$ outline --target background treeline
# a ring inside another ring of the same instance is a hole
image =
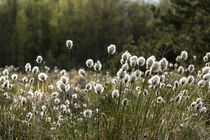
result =
[[[200,57],[210,50],[210,0],[161,0],[159,4],[155,5],[149,4],[142,1],[110,0],[0,0],[0,66],[13,64],[17,66],[23,67],[26,62],[34,62],[37,55],[42,55],[46,61],[47,65],[51,66],[57,66],[61,68],[68,68],[68,51],[65,45],[65,41],[69,39],[74,40],[74,46],[71,52],[71,66],[75,68],[79,68],[83,66],[86,59],[91,58],[95,60],[99,59],[104,62],[107,56],[106,49],[108,45],[113,44],[117,46],[118,55],[123,51],[128,49],[132,53],[138,55],[142,55],[146,57],[153,54],[159,57],[165,57],[173,62],[175,57],[181,50],[185,50]],[[111,66],[119,63],[119,57],[114,56],[115,59],[109,59],[108,66],[115,70]]]

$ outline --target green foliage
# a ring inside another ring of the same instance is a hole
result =
[[[96,62],[99,58],[103,63],[106,59],[107,55],[105,52],[108,45],[115,44],[119,53],[125,50],[128,50],[138,55],[142,55],[147,57],[151,55],[155,55],[160,58],[165,57],[169,60],[174,61],[175,56],[183,49],[199,57],[203,55],[206,51],[210,51],[209,43],[210,27],[209,21],[210,21],[209,11],[210,3],[208,0],[161,0],[159,4],[155,5],[147,4],[142,1],[103,0],[1,0],[0,7],[0,66],[13,64],[17,66],[23,67],[26,62],[33,62],[37,55],[42,55],[47,60],[47,64],[52,67],[54,63],[59,67],[64,68],[68,68],[68,52],[65,46],[65,41],[69,39],[74,40],[74,46],[71,52],[71,68],[78,68],[82,67],[83,62],[89,58],[93,58]],[[113,59],[107,63],[107,68],[111,68],[115,72],[113,65],[118,65],[117,61]]]

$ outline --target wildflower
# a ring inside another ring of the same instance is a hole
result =
[[[18,75],[16,74],[12,74],[11,78],[13,79],[11,80],[17,80],[18,79]]]
[[[200,102],[201,103],[197,104],[195,110],[198,111],[202,108],[202,104],[204,103]]]
[[[162,71],[166,70],[168,66],[168,60],[167,62],[166,58],[162,58],[159,62],[160,63],[160,67]]]
[[[60,103],[60,99],[56,98],[55,100],[54,98],[54,102],[55,104],[59,104]]]
[[[137,60],[137,65],[140,66],[144,66],[145,62],[146,61],[144,57],[139,57]]]
[[[177,68],[178,66],[178,64],[176,62],[174,65],[174,68]]]
[[[35,74],[39,73],[39,67],[38,66],[34,66],[32,70],[32,73]]]
[[[38,63],[42,63],[43,59],[42,56],[37,56],[36,61]]]
[[[61,76],[62,75],[66,75],[66,70],[64,69],[60,71]]]
[[[183,60],[187,60],[188,58],[188,53],[186,51],[182,51],[181,54],[181,59]]]
[[[69,78],[66,76],[61,76],[60,80],[63,84],[67,84],[69,82]]]
[[[29,63],[28,62],[25,66],[25,70],[26,72],[30,72],[31,70],[31,64]]]
[[[109,46],[108,46],[107,50],[109,54],[114,54],[116,51],[116,46],[112,44]]]
[[[112,98],[114,99],[118,97],[119,97],[119,91],[115,89],[115,90],[112,91]]]
[[[194,62],[197,58],[197,56],[195,54],[193,57]]]
[[[42,105],[41,109],[42,107],[42,111],[45,111],[47,107],[44,105]]]
[[[94,64],[94,63],[92,59],[88,59],[86,62],[86,66],[90,68],[92,68]]]
[[[9,74],[9,73],[8,69],[4,69],[2,73],[4,76],[8,76]]]
[[[160,63],[158,61],[154,61],[156,62],[153,62],[152,66],[150,68],[151,72],[159,72],[161,67],[160,68]]]
[[[91,118],[93,113],[93,111],[89,109],[85,109],[87,110],[84,110],[83,115],[84,117]]]
[[[30,78],[29,81],[30,85],[31,84],[34,82],[34,78]]]
[[[191,107],[195,107],[196,106],[196,102],[192,102],[194,103],[191,103]]]
[[[72,94],[72,98],[77,99],[78,95],[77,97],[77,94]]]
[[[182,77],[179,81],[179,84],[183,86],[186,84],[187,84],[188,80],[186,77]]]
[[[202,87],[201,88],[205,86],[206,82],[207,81],[201,80],[198,82],[198,87]]]
[[[6,91],[3,95],[6,99],[10,97],[9,96],[7,92]]]
[[[117,73],[118,80],[119,79],[123,79],[126,73],[125,74],[125,70],[124,72],[121,68]]]
[[[122,69],[123,71],[127,71],[129,68],[129,67],[128,63],[126,63],[122,65]]]
[[[54,86],[53,85],[49,85],[48,88],[51,90],[53,90]]]
[[[206,107],[202,107],[200,110],[201,113],[206,113],[207,112],[207,108]]]
[[[53,92],[52,95],[53,98],[57,98],[59,94],[57,92]]]
[[[157,75],[156,75],[152,77],[148,80],[148,83],[152,85],[156,85],[160,83],[160,77]]]
[[[203,75],[203,79],[208,82],[210,81],[210,73],[206,73],[208,74]]]
[[[84,69],[79,69],[78,74],[79,72],[79,75],[83,77],[84,75],[85,77],[86,73]]]
[[[27,100],[25,99],[27,98],[22,97],[21,100],[21,104],[24,105],[25,105]]]
[[[73,45],[73,41],[71,40],[67,40],[66,42],[66,46],[68,49],[72,49]]]
[[[130,57],[131,56],[129,52],[127,51],[125,52],[121,55],[121,56],[122,59],[120,59],[126,62]]]
[[[48,78],[47,74],[43,73],[39,73],[38,78],[40,81],[46,81],[47,77]]]
[[[130,65],[131,67],[135,67],[136,66],[138,57],[136,56],[131,56],[129,60],[130,61]]]
[[[151,70],[147,70],[144,75],[146,76],[144,77],[149,77],[151,74]]]
[[[190,75],[189,77],[188,75],[188,83],[191,84],[194,82],[194,76]]]
[[[101,62],[98,60],[97,61],[94,65],[94,70],[96,71],[100,71],[102,68]]]
[[[208,60],[208,56],[204,56],[203,59],[204,62],[207,62]]]
[[[210,73],[210,67],[205,67],[203,68],[202,69],[202,75],[204,75],[208,73]]]
[[[189,65],[188,70],[188,71],[192,73],[193,72],[195,68],[194,69],[194,65]]]
[[[96,84],[96,86],[94,88],[95,92],[98,94],[102,93],[104,91],[104,87],[100,84]]]
[[[136,81],[136,77],[135,73],[132,72],[130,75],[130,82],[133,83]]]
[[[128,99],[126,98],[125,97],[122,101],[122,105],[125,106],[128,104]]]
[[[149,69],[150,69],[151,65],[152,66],[156,59],[155,56],[150,56],[146,61],[146,68]]]
[[[142,77],[141,76],[142,72],[140,70],[136,70],[135,73],[136,78]]]
[[[182,56],[177,56],[176,58],[176,62],[180,62],[182,58],[180,57]]]
[[[86,84],[85,88],[90,91],[92,88],[92,87],[91,83],[87,83],[89,84]]]
[[[160,95],[157,99],[157,103],[161,103],[165,102],[161,96]]]
[[[178,73],[181,74],[185,73],[184,72],[184,69],[181,65],[178,69]]]
[[[140,91],[141,89],[138,85],[136,88],[137,91]]]
[[[32,97],[33,99],[34,93],[30,91],[29,91],[27,94],[27,98],[31,99]]]

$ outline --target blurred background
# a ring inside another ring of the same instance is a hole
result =
[[[158,58],[166,57],[170,61],[174,62],[176,56],[180,51],[185,50],[189,52],[190,56],[197,55],[199,59],[208,51],[210,51],[210,0],[0,0],[0,67],[12,64],[19,67],[24,67],[25,63],[30,62],[34,63],[37,55],[42,55],[48,66],[52,67],[57,66],[60,68],[68,68],[68,51],[65,45],[66,40],[74,40],[74,45],[71,54],[71,67],[76,69],[84,66],[86,60],[90,58],[104,62],[107,56],[107,52],[106,47],[114,43],[117,47],[117,54],[111,57],[107,66],[114,72],[119,64],[120,55],[123,51],[128,50],[134,55],[143,56],[147,57],[154,54]]]

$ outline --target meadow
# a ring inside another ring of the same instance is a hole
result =
[[[98,60],[94,62],[91,58],[85,62],[86,67],[82,68],[75,72],[71,70],[71,63],[67,64],[70,68],[60,70],[56,67],[51,69],[44,64],[44,60],[41,55],[36,58],[36,65],[32,66],[29,62],[25,65],[24,72],[12,66],[3,68],[0,73],[0,139],[32,139],[36,140],[41,139],[65,139],[86,140],[90,139],[107,140],[115,140],[119,139],[126,140],[130,139],[147,140],[166,140],[170,139],[181,140],[196,140],[201,139],[205,140],[210,138],[210,115],[209,111],[210,101],[210,52],[206,52],[201,60],[191,54],[183,50],[176,58],[176,63],[171,63],[165,58],[157,58],[153,56],[146,58],[143,56],[137,56],[126,51],[121,55],[120,62],[121,66],[115,76],[111,75],[108,70],[103,69],[107,61],[103,64]],[[108,59],[116,53],[116,46],[111,44],[105,53]],[[67,51],[69,55],[74,43],[69,39],[66,43]],[[200,66],[196,66],[196,62],[200,62]]]

